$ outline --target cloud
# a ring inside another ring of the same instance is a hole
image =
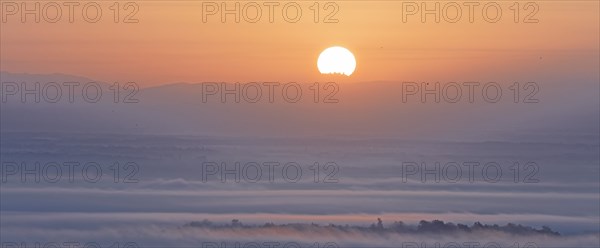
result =
[[[105,244],[134,242],[140,247],[209,247],[214,244],[226,244],[226,247],[235,247],[236,242],[241,247],[269,247],[268,244],[278,243],[280,248],[287,244],[297,244],[304,248],[316,243],[321,246],[332,245],[327,247],[407,247],[512,247],[516,244],[520,247],[596,247],[600,241],[600,233],[569,235],[558,234],[549,228],[536,228],[513,224],[499,225],[489,225],[477,223],[470,225],[455,224],[439,221],[421,221],[415,224],[406,224],[402,222],[385,223],[382,219],[381,224],[375,223],[371,225],[343,225],[304,223],[274,224],[270,222],[263,224],[246,224],[242,221],[235,220],[227,224],[211,222],[207,220],[188,223],[184,225],[143,223],[94,226],[96,218],[89,218],[87,226],[55,228],[39,225],[33,228],[5,224],[3,231],[3,242],[23,242],[27,243],[40,242],[78,242],[82,243],[93,242]],[[257,243],[259,246],[243,246]]]

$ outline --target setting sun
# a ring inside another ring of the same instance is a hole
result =
[[[317,62],[317,66],[321,74],[343,74],[349,76],[355,71],[356,65],[356,61],[354,55],[347,48],[336,46],[325,49],[320,55]]]

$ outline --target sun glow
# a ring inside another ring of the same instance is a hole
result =
[[[326,49],[320,54],[317,62],[317,66],[321,74],[341,74],[349,76],[355,71],[356,67],[356,61],[354,55],[347,49],[343,47],[338,46],[334,46]]]

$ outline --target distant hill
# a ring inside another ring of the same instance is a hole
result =
[[[33,101],[34,96],[28,95],[26,103],[22,103],[20,94],[5,95],[6,101],[2,102],[2,131],[36,131],[174,134],[265,137],[364,137],[436,140],[469,140],[477,141],[494,140],[549,141],[558,142],[569,141],[598,143],[599,107],[594,98],[595,92],[583,92],[579,95],[562,95],[549,89],[543,89],[540,103],[514,103],[508,89],[504,94],[502,101],[497,103],[484,102],[481,98],[470,104],[466,99],[457,103],[427,101],[422,103],[418,94],[402,98],[403,87],[401,82],[374,82],[328,85],[321,83],[317,95],[313,83],[300,83],[292,87],[282,81],[271,95],[262,83],[251,85],[246,84],[186,83],[177,83],[148,88],[125,88],[127,82],[119,82],[120,92],[116,97],[112,83],[97,82],[103,94],[97,102],[85,101],[82,91],[84,84],[95,80],[83,77],[61,74],[24,74],[1,72],[2,82],[40,82],[45,85],[49,82],[82,82],[75,91],[73,103],[68,101],[67,88],[63,89],[62,100],[52,104],[43,100],[38,104]],[[238,103],[230,90],[240,87],[240,94]],[[297,102],[291,101],[297,96],[295,89],[299,87],[302,91]],[[91,86],[87,98],[93,98],[96,89]],[[227,87],[229,94],[222,95],[220,89],[215,87]],[[281,93],[286,85],[288,94]],[[261,94],[257,93],[257,85],[261,88]]]

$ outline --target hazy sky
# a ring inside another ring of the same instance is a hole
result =
[[[123,19],[135,9],[121,5],[120,22],[114,23],[115,12],[110,7],[111,2],[101,2],[102,14],[97,23],[86,23],[81,14],[82,6],[75,7],[73,24],[68,22],[68,7],[62,6],[63,16],[57,23],[48,23],[42,14],[40,23],[34,23],[34,15],[29,15],[25,24],[21,22],[20,12],[10,16],[7,4],[3,8],[6,22],[2,23],[1,56],[2,70],[12,72],[53,73],[57,72],[83,76],[106,81],[135,81],[144,86],[184,81],[189,82],[216,81],[239,82],[256,81],[307,81],[324,80],[316,68],[316,60],[321,50],[334,45],[345,46],[355,54],[358,65],[354,76],[341,80],[356,82],[380,80],[497,80],[508,72],[513,78],[520,77],[535,80],[549,73],[574,73],[593,79],[597,78],[599,36],[594,34],[599,30],[598,1],[536,2],[537,8],[521,3],[518,15],[514,10],[513,2],[499,2],[502,14],[496,23],[487,22],[482,14],[485,1],[474,7],[473,23],[469,23],[469,7],[458,1],[462,14],[456,23],[449,22],[457,13],[453,6],[440,5],[440,23],[436,23],[434,14],[426,15],[426,22],[422,23],[420,12],[409,16],[403,9],[410,10],[406,1],[364,1],[334,2],[339,7],[331,19],[337,19],[339,23],[323,23],[323,19],[336,8],[332,6],[325,10],[325,3],[320,3],[319,22],[314,23],[315,12],[310,8],[315,2],[297,2],[303,12],[297,23],[287,23],[282,15],[283,4],[274,7],[273,23],[269,23],[269,8],[261,1],[262,18],[256,23],[246,22],[243,13],[239,24],[234,22],[235,15],[227,15],[227,23],[222,23],[220,13],[207,15],[204,23],[202,1],[137,1],[139,9],[133,17],[139,23],[122,23]],[[246,8],[247,19],[256,16],[254,8]],[[488,8],[487,18],[494,19],[494,8]],[[54,18],[53,8],[48,8],[46,18]],[[531,20],[537,19],[539,23],[523,23],[524,19]],[[91,8],[87,11],[93,19],[95,10]],[[288,12],[292,19],[295,11],[292,7]],[[429,2],[427,8],[434,8],[434,2]],[[233,8],[235,3],[229,2],[228,8]],[[515,14],[520,22],[514,23]]]

